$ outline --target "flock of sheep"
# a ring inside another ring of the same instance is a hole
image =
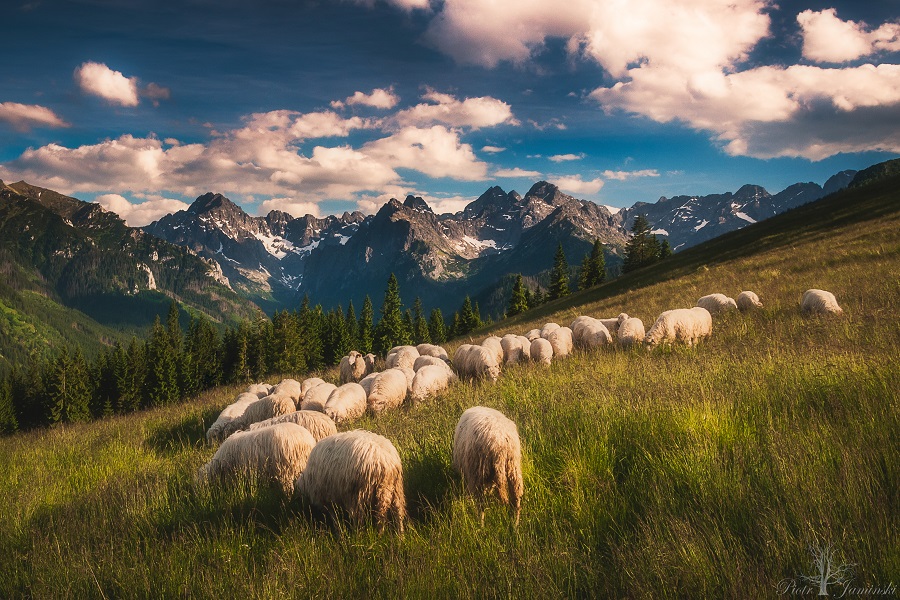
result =
[[[356,522],[371,518],[382,528],[392,520],[402,532],[406,513],[401,459],[394,445],[384,437],[363,429],[338,433],[337,425],[349,423],[369,412],[373,414],[424,401],[441,393],[459,378],[497,380],[504,365],[528,361],[545,364],[568,355],[575,347],[591,349],[613,344],[628,348],[641,344],[649,348],[665,342],[693,345],[712,334],[712,316],[733,309],[745,311],[763,306],[755,292],[744,291],[735,300],[720,293],[703,296],[693,308],[664,311],[646,333],[642,321],[623,313],[608,320],[579,315],[568,328],[550,322],[523,335],[489,336],[480,345],[464,344],[458,347],[451,362],[445,348],[430,344],[394,347],[384,359],[384,370],[376,372],[376,356],[351,352],[340,363],[340,387],[315,377],[300,382],[288,378],[275,386],[252,384],[223,410],[207,432],[208,443],[221,443],[213,458],[198,471],[202,482],[219,481],[241,474],[260,478],[280,486],[286,495],[304,496],[315,506],[342,506]],[[467,491],[476,498],[483,524],[485,497],[496,492],[518,523],[523,493],[521,446],[516,425],[496,409],[477,406],[464,411],[454,431],[452,465],[461,475]],[[833,294],[812,288],[803,294],[800,309],[805,313],[842,314]]]

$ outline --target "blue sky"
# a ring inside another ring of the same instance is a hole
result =
[[[896,2],[769,2],[762,0],[571,0],[563,4],[536,0],[376,0],[333,2],[273,1],[30,0],[3,4],[4,46],[0,70],[0,179],[28,181],[103,204],[137,226],[182,207],[207,190],[224,193],[255,215],[275,209],[319,215],[357,209],[371,213],[390,197],[420,194],[439,211],[456,211],[493,184],[523,193],[538,179],[547,179],[574,196],[618,207],[671,195],[720,193],[754,182],[774,193],[797,181],[823,182],[838,170],[862,168],[900,154],[900,5]]]

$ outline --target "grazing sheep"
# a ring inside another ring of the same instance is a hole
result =
[[[283,380],[273,388],[272,394],[285,395],[291,397],[297,406],[301,402],[303,395],[301,383],[294,379],[287,378]]]
[[[709,311],[711,315],[715,315],[737,309],[736,301],[732,298],[720,293],[714,293],[702,297],[697,300],[696,305]]]
[[[449,369],[449,365],[442,359],[428,355],[424,355],[417,358],[414,363],[413,370],[417,373],[422,367],[431,365],[440,366]]]
[[[357,382],[365,376],[367,367],[364,357],[358,352],[354,350],[350,352],[348,356],[342,357],[339,368],[340,374],[340,383]]]
[[[288,422],[294,423],[303,427],[311,433],[317,442],[325,437],[335,434],[337,430],[333,420],[326,415],[318,411],[302,410],[297,411],[255,423],[249,426],[248,431],[253,431],[262,428]]]
[[[414,364],[415,360],[419,355],[418,351],[415,346],[400,346],[387,355],[385,362],[385,368],[406,367],[412,369]]]
[[[640,344],[643,340],[646,334],[643,322],[637,318],[630,317],[620,324],[618,331],[618,343],[624,348],[630,348],[636,344]]]
[[[246,392],[239,395],[234,403],[230,404],[222,410],[215,422],[211,425],[206,434],[206,438],[209,443],[220,442],[225,439],[224,430],[227,424],[237,418],[241,417],[249,405],[259,400],[259,397],[254,393]]]
[[[499,365],[502,365],[505,361],[504,351],[502,345],[501,338],[494,336],[490,336],[481,342],[481,346],[487,349],[494,357],[495,362]]]
[[[762,304],[757,294],[751,291],[743,291],[736,297],[736,303],[737,307],[742,313],[756,308],[762,308]]]
[[[300,410],[311,410],[325,413],[325,404],[328,398],[337,387],[333,384],[325,382],[309,389],[304,396],[300,406]]]
[[[372,374],[375,370],[376,362],[376,355],[370,353],[363,356],[363,359],[366,366],[366,375]]]
[[[839,306],[833,293],[824,290],[816,289],[810,289],[803,293],[801,301],[801,311],[805,314],[828,314],[839,315],[843,313],[843,309]]]
[[[450,360],[446,349],[438,345],[424,343],[417,346],[417,350],[421,356],[431,356],[446,361]]]
[[[533,341],[533,340],[541,337],[541,330],[539,329],[533,329],[528,331],[525,335],[525,336],[529,341]]]
[[[253,477],[280,485],[285,494],[290,495],[295,482],[306,466],[310,455],[317,442],[307,429],[294,423],[280,423],[252,431],[239,432],[225,440],[210,461],[198,471],[198,481],[205,483],[217,482],[238,475]]]
[[[393,368],[381,372],[373,381],[367,400],[368,410],[376,415],[384,410],[400,407],[407,395],[410,384],[405,373],[399,369]]]
[[[264,397],[272,393],[272,386],[262,383],[258,383],[256,384],[251,384],[246,388],[245,393],[251,393],[257,395],[258,399]]]
[[[561,327],[551,331],[546,337],[547,341],[550,342],[553,351],[553,355],[559,357],[564,357],[571,353],[573,346],[572,330],[567,327]]]
[[[303,398],[310,389],[321,384],[326,383],[323,379],[316,377],[305,379],[301,384],[301,398]]]
[[[461,377],[472,378],[472,379],[484,377],[492,381],[496,381],[500,374],[500,366],[496,361],[495,354],[489,349],[479,345],[473,345],[468,348],[463,357],[463,361],[459,365],[455,359],[454,364]]]
[[[618,333],[618,329],[621,324],[630,317],[627,314],[623,312],[616,317],[603,319],[598,319],[607,329],[611,337],[616,337]]]
[[[543,338],[537,338],[531,342],[529,353],[532,361],[545,365],[550,365],[553,357],[553,349],[551,343],[547,340]]]
[[[467,409],[462,415],[455,429],[454,435],[452,461],[453,467],[461,474],[468,492],[476,498],[482,526],[484,522],[484,498],[495,489],[502,503],[508,504],[518,526],[524,488],[522,472],[521,445],[516,425],[498,410],[480,406]]]
[[[573,324],[573,343],[579,347],[590,349],[596,349],[612,343],[613,338],[609,331],[600,319],[596,319],[591,317],[579,317]]]
[[[540,337],[546,339],[546,336],[552,331],[560,328],[560,325],[554,322],[548,322],[541,328],[540,333]]]
[[[371,387],[373,383],[375,378],[380,372],[374,372],[369,374],[358,382],[364,389],[367,395],[368,396],[371,391]]]
[[[527,338],[513,334],[507,334],[501,340],[501,344],[506,364],[515,364],[521,362],[527,358],[523,355],[530,351],[530,342]],[[525,343],[523,346],[523,339]]]
[[[693,345],[711,334],[712,324],[712,319],[708,310],[701,307],[694,307],[690,309],[675,309],[662,312],[643,340],[648,347],[654,347],[662,342],[682,342],[689,346]]]
[[[427,365],[418,371],[410,386],[409,397],[412,403],[418,403],[436,395],[449,387],[449,384],[457,379],[457,375],[447,368],[435,365]]]
[[[224,426],[223,433],[226,438],[238,431],[244,430],[254,423],[296,411],[297,407],[290,396],[277,394],[273,394],[248,405],[242,415],[232,420]]]
[[[306,467],[295,483],[295,495],[303,495],[316,506],[335,505],[343,507],[354,521],[361,523],[368,517],[373,518],[382,533],[390,515],[402,534],[406,515],[406,508],[401,460],[393,444],[384,437],[365,430],[354,430],[327,437],[317,444],[310,454]]]
[[[415,372],[413,369],[404,367],[398,367],[399,370],[403,372],[407,379],[408,389],[410,388],[413,380],[415,376]]]
[[[344,422],[354,420],[360,417],[365,413],[367,402],[367,398],[364,388],[357,383],[351,382],[336,388],[329,396],[325,404],[324,410],[325,414],[332,418],[336,424],[340,424]]]
[[[462,376],[466,357],[468,353],[474,346],[471,344],[462,344],[455,351],[452,364],[455,371]]]

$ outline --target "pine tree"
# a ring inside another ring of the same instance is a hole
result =
[[[528,310],[528,304],[526,296],[526,288],[521,274],[517,274],[515,282],[512,291],[511,297],[507,308],[506,315],[508,317],[514,316]]]
[[[172,349],[176,353],[180,352],[182,343],[182,334],[179,321],[180,310],[176,301],[170,302],[166,323],[166,328],[169,338],[169,342]]]
[[[299,322],[296,315],[285,310],[280,312],[276,311],[273,317],[273,334],[272,373],[285,374],[303,373],[307,370],[299,330]]]
[[[366,295],[358,323],[358,329],[359,351],[364,354],[372,353],[373,348],[373,323],[374,315],[373,306],[370,297]]]
[[[670,257],[672,254],[672,250],[668,238],[663,238],[660,243],[659,250],[659,256],[660,260]]]
[[[462,328],[462,322],[459,311],[454,312],[452,322],[449,330],[447,335],[448,339],[452,339],[457,337],[463,335],[461,332]]]
[[[524,291],[525,302],[525,306],[529,309],[537,305],[534,300],[534,296],[530,288],[526,284]]]
[[[68,348],[63,347],[55,359],[49,367],[46,392],[47,408],[47,422],[52,425],[59,423],[69,423],[88,420],[90,416],[90,389],[88,380],[87,365],[79,349],[70,355]]]
[[[260,317],[256,322],[250,332],[250,354],[249,358],[251,379],[257,381],[263,380],[269,372],[269,361],[271,350],[273,335],[272,325],[268,318]]]
[[[20,428],[26,429],[49,424],[46,412],[46,393],[48,368],[45,368],[36,352],[32,352],[27,363],[27,368],[21,371],[14,367],[10,377],[13,401],[16,413],[16,417]]]
[[[9,378],[5,377],[0,380],[0,434],[8,434],[13,433],[18,430],[18,422],[16,417],[14,403],[13,404],[12,386]]]
[[[647,219],[642,215],[637,215],[631,229],[632,236],[626,244],[623,268],[623,273],[627,273],[644,266],[654,263],[659,257],[660,248],[655,236],[651,234],[651,227]]]
[[[428,321],[424,318],[424,309],[420,298],[417,297],[413,306],[413,339],[416,344],[427,343],[431,343],[431,338]]]
[[[115,353],[115,370],[116,386],[119,392],[119,399],[115,407],[118,413],[129,413],[138,410],[141,403],[143,382],[145,378],[144,368],[145,370],[144,347],[133,337],[127,349],[118,346]]]
[[[441,310],[438,308],[433,308],[430,314],[428,324],[429,335],[432,343],[437,344],[443,344],[447,339],[447,334],[445,322]]]
[[[350,349],[357,349],[360,347],[359,334],[359,327],[354,306],[352,300],[350,300],[348,306],[345,318],[345,324],[347,332],[349,345]]]
[[[569,279],[568,266],[561,243],[559,243],[554,259],[554,264],[551,271],[550,280],[551,280],[548,299],[553,300],[567,296],[569,293]]]
[[[100,352],[90,370],[93,383],[93,390],[90,407],[91,414],[95,418],[101,418],[112,415],[115,407],[118,403],[119,392],[116,384],[115,371],[115,357],[114,350]]]
[[[579,289],[586,289],[604,282],[606,278],[606,270],[603,244],[599,239],[595,239],[591,252],[585,256],[579,274]]]
[[[149,407],[164,406],[175,402],[180,396],[178,385],[178,357],[171,343],[170,331],[163,327],[157,317],[150,336],[145,345],[146,349],[147,366],[143,392],[145,406]]]
[[[542,305],[546,301],[542,290],[540,287],[536,287],[533,297],[534,306],[538,306]]]
[[[374,332],[373,348],[376,354],[384,355],[393,347],[399,345],[406,345],[412,343],[407,330],[403,322],[403,315],[401,311],[401,301],[398,282],[393,272],[389,278],[384,300],[381,310],[381,318]]]
[[[483,324],[479,314],[473,306],[470,297],[466,296],[454,320],[454,327],[453,336],[459,336],[466,335],[478,328]]]
[[[342,357],[348,354],[351,349],[345,319],[342,308],[338,308],[331,311],[326,315],[323,333],[323,360],[326,365],[335,365],[339,363]]]
[[[305,296],[298,317],[301,342],[303,346],[303,351],[306,362],[307,370],[320,370],[324,365],[324,337],[325,315],[320,304],[311,309],[309,298]]]

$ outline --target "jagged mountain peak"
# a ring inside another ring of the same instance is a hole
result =
[[[557,197],[561,193],[558,186],[542,180],[534,184],[525,195],[525,198],[538,198],[543,200],[549,204],[554,204]]]
[[[403,204],[405,207],[414,209],[415,210],[421,210],[427,212],[433,212],[430,206],[425,202],[423,198],[410,195],[408,195]]]
[[[191,214],[199,215],[221,209],[226,212],[237,212],[244,213],[243,209],[223,195],[218,193],[209,192],[198,197],[190,206],[188,210]]]

